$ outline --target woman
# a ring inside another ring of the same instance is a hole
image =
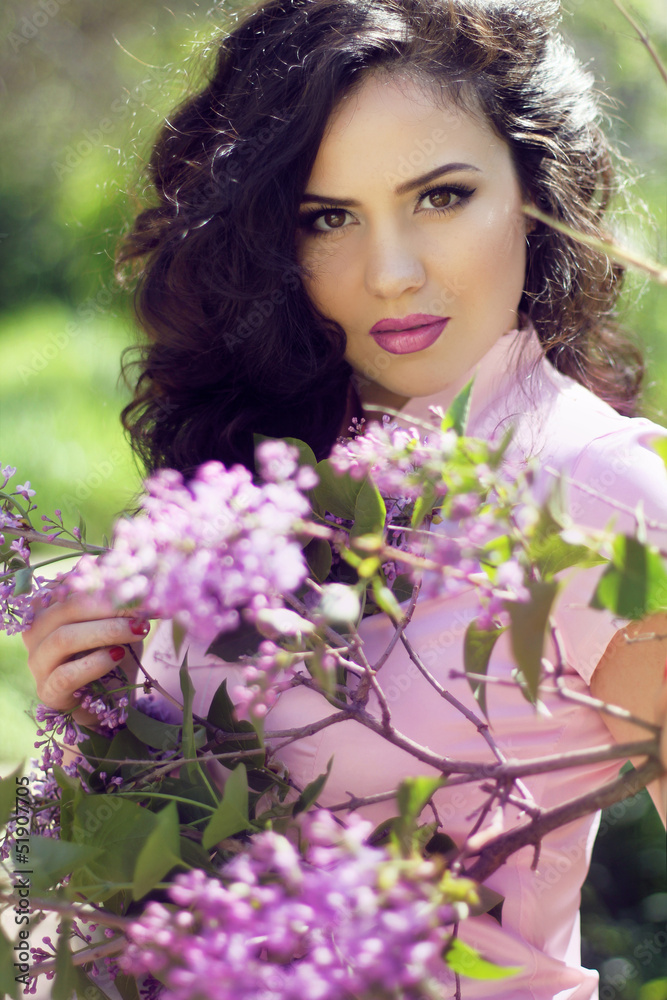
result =
[[[641,499],[652,539],[666,545],[667,475],[649,441],[664,431],[634,413],[641,374],[641,361],[616,330],[612,314],[624,274],[602,254],[531,219],[521,206],[536,207],[585,234],[600,237],[614,182],[608,146],[598,127],[591,80],[556,33],[558,3],[463,0],[274,0],[251,11],[222,42],[211,82],[170,117],[158,138],[149,167],[159,203],[140,214],[120,256],[139,263],[137,314],[149,338],[141,353],[135,398],[123,420],[148,471],[168,465],[188,474],[208,458],[253,466],[252,433],[302,438],[323,458],[355,417],[377,415],[390,408],[426,418],[429,405],[446,406],[474,373],[471,433],[490,438],[514,424],[513,458],[540,457],[537,491],[545,495],[558,473],[566,475],[568,507],[577,523],[600,528],[616,515],[616,530],[636,532],[634,509]],[[501,924],[487,915],[465,922],[460,935],[494,961],[522,966],[521,976],[503,985],[465,980],[464,997],[594,998],[598,976],[579,966],[578,901],[598,820],[590,816],[544,837],[538,868],[531,871],[532,850],[521,849],[488,882],[505,896]],[[621,705],[652,721],[657,703],[665,712],[665,614],[627,626],[587,607],[598,569],[570,578],[555,611],[569,688]],[[125,649],[150,627],[70,598],[40,612],[25,636],[40,698],[53,708],[71,708],[74,690],[130,659]],[[514,689],[500,684],[488,692],[494,737],[508,756],[522,758],[591,747],[642,736],[645,731],[546,693],[540,715]],[[291,745],[282,756],[299,786],[335,761],[322,803],[388,790],[416,769],[414,760],[350,721]],[[487,750],[471,724],[433,697],[399,645],[383,668],[380,681],[400,730],[457,759],[487,760]],[[449,669],[461,663],[461,639],[473,612],[470,594],[419,600],[408,634],[438,679],[462,700],[471,700],[466,680],[449,680]],[[537,776],[525,783],[539,808],[598,787],[618,770],[614,762]],[[482,795],[475,787],[442,788],[434,801],[445,830],[457,841]],[[303,724],[327,709],[314,693],[297,687],[284,693],[267,720],[267,731]],[[200,712],[220,681],[220,661],[191,644],[189,658]],[[146,662],[166,687],[178,690],[168,627],[160,626]],[[360,626],[368,656],[380,655],[393,631],[384,616],[375,616]],[[495,648],[489,672],[502,679],[513,671],[511,649],[502,638]],[[393,811],[386,803],[366,809],[376,822]],[[504,824],[519,822],[518,810],[507,809]]]

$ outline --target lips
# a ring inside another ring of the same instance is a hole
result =
[[[421,314],[412,314],[400,319],[389,319],[381,320],[372,327],[369,333],[381,348],[392,354],[407,354],[423,350],[432,345],[438,339],[450,318]]]

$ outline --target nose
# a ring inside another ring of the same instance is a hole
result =
[[[426,273],[423,259],[418,249],[400,232],[377,234],[369,243],[365,269],[365,287],[370,294],[385,299],[397,299],[406,292],[419,290],[426,282]]]

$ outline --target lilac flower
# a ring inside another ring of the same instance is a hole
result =
[[[4,490],[5,487],[10,479],[14,476],[16,472],[16,468],[8,465],[4,467],[0,468],[0,476],[2,476],[2,481],[0,484],[0,489]]]
[[[14,579],[4,583],[0,582],[0,630],[10,635],[24,631],[29,628],[33,620],[35,612],[35,603],[47,606],[53,597],[48,580],[40,576],[32,576],[32,583],[33,587],[32,592],[18,595],[14,595],[15,585]]]
[[[431,484],[439,495],[445,495],[446,489],[442,475],[443,464],[451,457],[456,446],[457,437],[454,431],[441,432],[436,426],[421,438],[417,428],[406,430],[389,421],[381,422],[372,422],[365,427],[365,433],[345,442],[338,442],[332,450],[330,457],[331,466],[340,474],[347,472],[353,479],[361,480],[370,474],[383,496],[413,500],[422,495],[425,483]]]
[[[210,641],[221,632],[235,629],[239,623],[239,608],[279,607],[281,593],[294,591],[307,576],[307,568],[294,534],[297,524],[309,514],[310,507],[293,477],[256,486],[248,470],[238,464],[228,470],[219,462],[209,462],[201,466],[188,486],[176,470],[162,470],[147,481],[143,515],[117,522],[113,549],[96,559],[85,555],[68,578],[68,588],[109,598],[114,606],[140,606],[145,614],[174,619],[200,641]],[[281,458],[272,441],[259,452],[269,456],[275,475],[299,474],[284,445]]]
[[[242,670],[243,683],[234,686],[230,693],[235,702],[235,714],[237,718],[250,721],[262,719],[275,702],[280,692],[290,687],[295,673],[292,656],[270,641],[265,641],[260,644],[259,655]]]
[[[202,1000],[236,1000],[241,996],[268,1000],[334,1000],[385,992],[413,1000],[438,996],[436,978],[444,968],[441,955],[455,921],[468,915],[467,904],[450,902],[440,886],[436,865],[420,858],[399,859],[365,843],[372,826],[352,815],[343,828],[330,815],[321,811],[304,816],[301,826],[308,845],[304,860],[285,837],[270,831],[255,836],[247,853],[239,854],[222,870],[220,880],[198,870],[177,877],[169,893],[172,906],[151,902],[128,930],[129,945],[119,964],[133,976],[152,971],[166,983],[163,1000],[188,1000],[195,993]]]
[[[30,481],[26,481],[25,485],[20,485],[16,487],[15,492],[27,499],[35,495],[35,490],[30,488]]]
[[[14,552],[28,564],[30,556],[30,551],[23,537],[11,541],[9,549]]]

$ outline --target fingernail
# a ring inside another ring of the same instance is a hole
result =
[[[141,636],[147,635],[150,629],[150,623],[146,620],[133,620],[130,624],[130,630],[134,635]]]
[[[122,659],[125,655],[126,651],[123,647],[119,646],[114,646],[109,649],[109,654],[112,659],[117,662]]]

